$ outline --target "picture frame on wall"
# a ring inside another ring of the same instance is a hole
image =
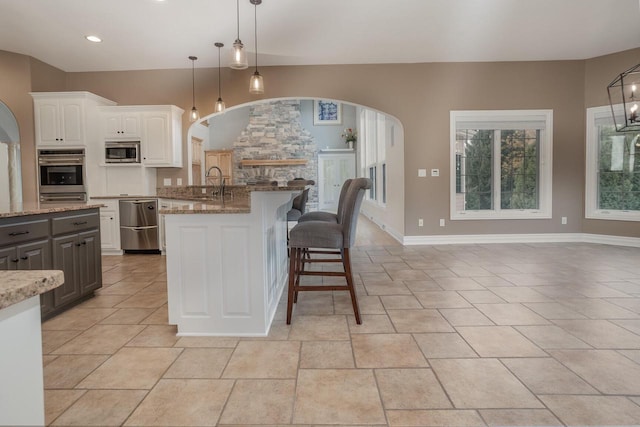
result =
[[[342,107],[340,102],[329,100],[314,100],[314,106],[313,110],[314,114],[314,118],[313,125],[342,125]]]

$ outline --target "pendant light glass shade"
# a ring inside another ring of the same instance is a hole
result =
[[[233,45],[231,62],[229,66],[230,68],[239,70],[248,69],[248,62],[246,54],[243,43],[240,39],[239,30],[239,0],[237,0],[237,37]]]
[[[257,70],[256,70],[252,76],[250,80],[250,85],[249,92],[252,94],[263,94],[264,92],[264,85],[263,78]]]
[[[189,58],[192,62],[192,108],[189,116],[190,122],[194,122],[200,119],[199,113],[195,105],[195,62],[198,58],[195,56],[189,56]]]
[[[215,45],[218,49],[218,98],[214,106],[214,110],[217,114],[225,110],[225,104],[221,96],[221,63],[220,54],[221,48],[225,45],[220,42],[216,42]]]
[[[261,4],[263,0],[249,0],[254,6],[254,19],[255,55],[255,69],[254,73],[250,79],[250,83],[249,92],[252,94],[264,94],[264,83],[263,78],[260,74],[258,70],[258,54],[257,21],[257,6]]]

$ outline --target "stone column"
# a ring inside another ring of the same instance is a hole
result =
[[[18,143],[8,143],[8,163],[9,185],[9,190],[10,206],[12,211],[22,210],[22,194],[21,171],[20,146]]]

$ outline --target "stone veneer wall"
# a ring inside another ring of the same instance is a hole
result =
[[[308,131],[301,126],[300,100],[286,100],[257,104],[250,107],[249,124],[234,143],[234,183],[241,184],[253,181],[270,180],[276,180],[283,184],[295,178],[302,178],[317,181],[317,160],[318,150],[314,139]],[[280,166],[241,167],[240,160],[249,160],[287,159],[308,159],[307,165]],[[310,188],[308,202],[308,207],[317,206],[317,185]]]

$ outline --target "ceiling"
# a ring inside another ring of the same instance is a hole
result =
[[[584,59],[633,48],[640,47],[639,0],[264,0],[257,8],[259,65],[274,65],[449,62]],[[223,42],[222,65],[227,63],[231,45],[237,34],[236,0],[0,0],[0,49],[32,56],[67,72],[185,68],[191,67],[188,55],[199,56],[196,67],[217,66],[217,52],[213,42]],[[254,52],[254,6],[247,0],[240,0],[240,37],[250,52]],[[104,39],[102,43],[89,43],[83,36],[94,34]]]

